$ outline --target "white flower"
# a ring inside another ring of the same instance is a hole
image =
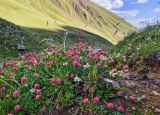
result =
[[[146,39],[146,40],[150,40],[152,38],[149,37],[147,38]]]
[[[17,66],[21,66],[22,65],[22,61],[18,61]]]
[[[28,84],[24,84],[25,87],[28,87]]]
[[[51,55],[51,52],[47,52],[48,55]]]
[[[64,65],[62,66],[67,66],[69,64],[66,62],[62,64]]]
[[[116,58],[120,57],[121,54],[119,53],[117,53]]]
[[[90,68],[90,66],[87,62],[87,64],[82,66],[85,68],[86,70],[86,68]]]
[[[124,78],[128,76],[130,74],[123,72],[125,71],[118,71],[118,75]]]
[[[123,56],[124,63],[125,62],[127,61],[126,56]]]
[[[110,71],[110,75],[113,77],[115,77],[119,74],[118,73],[117,69],[113,69]]]
[[[137,101],[140,102],[141,102],[141,98],[137,98]]]
[[[105,56],[101,55],[100,55],[100,59],[106,61],[109,59]]]
[[[43,55],[45,53],[43,52],[39,53]]]
[[[84,57],[80,56],[80,60],[84,59],[82,58]]]
[[[76,82],[82,81],[81,80],[77,75],[74,79],[75,83]]]
[[[4,76],[0,76],[0,78],[2,78],[3,80]]]
[[[30,92],[34,93],[35,91],[36,90],[32,88],[30,91]]]
[[[141,48],[137,47],[137,51],[138,50]]]
[[[118,74],[119,73],[114,73],[110,72],[110,74],[112,77],[116,77]]]

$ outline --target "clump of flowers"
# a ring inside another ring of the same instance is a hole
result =
[[[93,46],[81,41],[70,48],[64,51],[59,45],[50,50],[41,54],[32,52],[27,53],[23,56],[18,57],[16,60],[5,63],[4,69],[0,71],[0,113],[5,114],[18,114],[19,112],[22,114],[36,114],[39,109],[45,111],[46,107],[53,107],[50,109],[60,110],[63,108],[68,108],[72,106],[76,105],[74,109],[81,113],[90,111],[99,112],[102,105],[106,109],[113,112],[115,111],[123,113],[125,108],[122,106],[118,106],[117,110],[115,103],[110,103],[104,104],[112,98],[121,97],[125,96],[123,91],[118,91],[113,87],[107,86],[105,81],[103,79],[108,77],[114,80],[118,80],[116,78],[111,76],[117,75],[118,70],[113,68],[111,62],[113,61],[108,57],[108,53],[101,49],[97,49]],[[136,98],[134,96],[130,96],[129,99],[130,101],[134,102]],[[128,66],[124,66],[123,71],[126,72],[128,71]],[[81,109],[77,109],[78,106]]]
[[[124,107],[123,106],[119,106],[117,110],[122,113],[125,111]]]
[[[3,92],[7,91],[6,90],[6,87],[2,87],[1,89],[0,87],[0,93]]]
[[[115,109],[115,105],[112,103],[107,103],[106,107],[110,110],[114,110]]]
[[[123,70],[126,74],[129,70],[129,69],[128,65],[125,65],[123,68]]]
[[[53,85],[57,85],[61,83],[61,79],[59,78],[54,78],[50,79],[50,84]]]
[[[34,77],[39,77],[40,75],[38,73],[34,73]]]
[[[15,105],[14,110],[16,112],[18,112],[22,110],[22,109],[21,105]]]
[[[122,97],[124,94],[124,92],[122,91],[118,91],[117,95],[120,97]]]
[[[41,86],[37,83],[38,84],[34,84],[34,89],[39,89],[40,87]]]
[[[95,104],[99,104],[100,102],[100,101],[99,97],[94,97],[93,102]]]
[[[13,97],[16,98],[20,96],[20,95],[19,91],[15,91],[13,94]]]
[[[83,100],[83,104],[85,104],[85,105],[89,103],[89,99],[88,98],[84,98]]]
[[[27,77],[22,77],[21,79],[21,83],[27,83],[28,79]]]
[[[136,96],[129,96],[129,100],[133,102],[137,101],[136,100]]]

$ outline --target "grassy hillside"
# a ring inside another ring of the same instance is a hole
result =
[[[125,38],[126,39],[115,46],[114,47],[111,52],[112,52],[114,59],[121,64],[127,63],[133,67],[134,66],[135,66],[139,67],[136,65],[143,66],[141,65],[144,60],[144,59],[149,58],[154,58],[152,57],[160,53],[160,25],[156,25],[154,26],[149,26],[141,32],[137,33],[133,33]]]
[[[37,0],[25,0],[0,0],[0,17],[17,25],[22,26],[26,28],[35,28],[52,31],[62,31],[67,29],[65,27],[75,28],[87,31],[100,36],[108,40],[112,43],[115,44],[119,41],[123,39],[124,37],[128,32],[137,29],[116,15],[100,7],[93,3],[89,0]]]
[[[27,51],[33,51],[31,52],[37,51],[39,52],[49,47],[50,45],[46,42],[48,38],[54,39],[53,40],[57,43],[63,43],[64,33],[64,31],[51,31],[42,29],[28,28],[23,28],[11,23],[4,20],[0,19],[0,60],[12,58],[14,58],[18,56],[18,52],[17,47],[20,42],[21,44],[21,39],[23,38],[24,45],[27,47]],[[70,46],[79,40],[82,39],[90,43],[99,47],[103,47],[105,49],[112,46],[112,44],[105,39],[101,37],[91,33],[75,28],[66,26],[65,29],[69,31],[66,42],[67,45]]]

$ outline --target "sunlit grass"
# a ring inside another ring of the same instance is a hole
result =
[[[43,0],[39,0],[38,2],[35,0],[1,0],[0,3],[0,17],[11,22],[16,24],[17,25],[23,26],[31,28],[38,28],[42,29],[51,30],[53,31],[58,29],[61,30],[63,29],[62,26],[69,26],[78,28],[99,35],[104,38],[116,45],[117,41],[122,40],[125,34],[128,30],[134,30],[135,28],[114,14],[101,8],[93,3],[89,4],[91,9],[93,13],[93,15],[86,9],[79,5],[78,1],[67,1],[67,2],[63,0],[59,1],[59,3],[56,1],[49,0],[45,1]],[[118,33],[115,35],[113,35],[116,30],[116,28],[112,25],[117,25],[115,24],[120,23]],[[77,13],[72,5],[74,2],[74,5],[78,4],[78,5],[75,7],[80,8],[79,11],[81,13]],[[83,14],[85,12],[87,19],[84,19]],[[62,4],[60,6],[56,5],[58,4]],[[96,12],[93,10],[95,8]],[[84,26],[87,24],[87,27]],[[101,26],[99,24],[100,22]]]

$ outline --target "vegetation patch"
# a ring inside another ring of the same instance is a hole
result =
[[[124,89],[120,84],[119,75],[117,74],[117,70],[112,67],[112,61],[106,52],[101,49],[95,49],[95,47],[87,45],[87,43],[83,42],[79,42],[72,47],[68,49],[64,49],[58,46],[54,46],[50,51],[39,53],[28,53],[24,56],[20,56],[18,59],[4,63],[4,69],[0,71],[0,111],[1,115],[6,115],[7,113],[11,115],[16,114],[16,115],[31,114],[54,114],[63,112],[73,114],[94,114],[111,115],[115,114],[118,115],[122,114],[127,111],[128,104],[134,104],[140,100],[133,95],[126,95]],[[128,66],[126,65],[123,69],[124,73],[128,72]],[[106,82],[106,79],[114,82],[112,83]]]
[[[137,66],[137,67],[141,65],[141,66],[145,64],[142,63],[146,63],[144,61],[145,58],[154,57],[160,53],[160,27],[159,25],[155,25],[153,26],[149,26],[142,31],[137,33],[132,33],[132,34],[127,36],[124,40],[124,41],[119,42],[115,47],[114,45],[111,51],[113,58],[119,66],[120,66],[127,63],[130,67],[134,67],[133,68]]]

